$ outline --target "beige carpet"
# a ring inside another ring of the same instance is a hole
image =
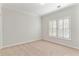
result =
[[[66,47],[56,44],[48,42],[49,41],[39,40],[37,41],[35,41],[33,42],[20,45],[19,45],[12,47],[7,48],[0,50],[0,55],[5,56],[79,56],[79,50]]]

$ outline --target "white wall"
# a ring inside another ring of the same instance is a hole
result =
[[[41,21],[39,16],[34,14],[28,13],[30,12],[24,13],[22,12],[17,10],[13,10],[9,8],[4,8],[4,6],[2,10],[3,14],[3,47],[9,46],[21,43],[25,42],[25,43],[37,40],[41,39]]]
[[[0,49],[2,46],[2,14],[1,10],[3,9],[1,9],[2,7],[1,3],[0,6]]]
[[[62,44],[66,46],[77,48],[79,48],[79,4],[78,4],[65,8],[62,9],[51,13],[46,15],[42,16],[42,35],[43,33],[42,37],[45,41],[46,40],[57,43]],[[69,17],[67,16],[71,17],[71,40],[66,40],[58,39],[51,37],[49,37],[48,30],[49,32],[48,28],[49,30],[48,26],[49,20],[57,19],[65,17]]]
[[[1,14],[0,17],[0,49],[2,46],[2,23]]]

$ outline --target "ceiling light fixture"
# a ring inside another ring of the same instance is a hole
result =
[[[61,6],[62,5],[58,5],[57,8],[60,8]]]

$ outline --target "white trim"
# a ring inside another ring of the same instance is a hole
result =
[[[27,42],[23,42],[17,43],[12,44],[1,47],[0,48],[1,49],[14,46],[24,44],[29,43],[35,41],[37,41],[37,39],[35,39],[33,40],[31,40]],[[38,40],[42,40],[40,39],[38,39]]]
[[[48,41],[52,43],[54,43],[58,45],[61,45],[69,48],[78,49],[79,51],[79,47],[74,46],[65,44],[63,43],[51,41],[50,39],[42,39]]]
[[[56,36],[50,35],[50,30],[53,30],[53,28],[50,29],[50,25],[51,27],[50,22],[54,21],[55,20],[50,21],[52,20],[49,20],[49,25],[48,23],[49,27],[49,36],[52,37],[56,37],[58,39],[62,39],[71,40],[71,17],[70,16],[68,17],[64,17],[57,20],[56,18],[55,22],[56,20],[56,27],[57,25],[56,32]],[[65,38],[64,35],[64,20],[67,19],[69,20],[69,38]],[[62,27],[63,25],[62,32],[63,37],[59,37],[58,32],[59,31],[58,28],[59,27],[58,24],[59,26],[58,21],[61,20],[63,21],[63,23]],[[51,24],[53,25],[52,22]],[[52,33],[51,32],[51,34],[52,34]]]

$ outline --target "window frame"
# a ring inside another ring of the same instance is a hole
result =
[[[57,26],[56,30],[57,32],[56,31],[56,36],[52,36],[48,35],[51,37],[53,37],[59,39],[67,40],[71,40],[71,17],[63,17],[65,18],[55,19],[56,23],[56,28]],[[69,19],[69,38],[65,38],[64,35],[64,21],[65,19]],[[63,20],[63,29],[62,34],[63,32],[63,37],[59,38],[58,35],[58,22],[59,20]],[[51,19],[49,22],[52,21]],[[48,26],[50,27],[50,25]],[[50,28],[48,29],[50,30]],[[52,29],[53,29],[53,28],[52,27]],[[49,32],[50,32],[51,31],[49,31]]]

